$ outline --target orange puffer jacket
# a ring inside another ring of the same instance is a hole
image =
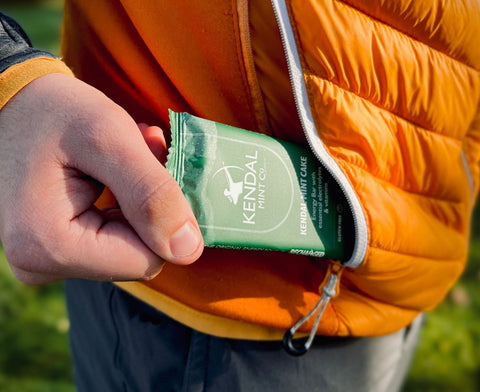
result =
[[[181,2],[176,0],[110,1],[67,0],[63,47],[65,60],[77,76],[99,88],[123,106],[139,121],[157,124],[168,130],[168,108],[301,143],[307,140],[320,161],[330,170],[349,200],[355,223],[355,249],[341,277],[338,295],[329,302],[318,329],[319,335],[377,335],[392,332],[408,324],[417,314],[438,305],[462,272],[467,254],[471,213],[478,188],[480,148],[480,2],[473,0],[443,2],[439,0],[343,1],[290,0]],[[160,275],[150,282],[119,283],[120,286],[176,319],[199,330],[222,336],[256,339],[275,339],[312,309],[320,299],[329,261],[272,252],[247,252],[207,249],[199,261],[188,267],[168,265]],[[306,332],[312,328],[313,317],[300,330]]]

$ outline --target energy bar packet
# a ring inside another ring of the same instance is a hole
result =
[[[203,235],[205,246],[240,249],[275,250],[316,257],[323,257],[344,261],[348,259],[353,249],[353,219],[345,197],[329,173],[321,165],[309,148],[283,141],[264,135],[218,123],[187,114],[170,111],[170,119],[172,139],[166,165],[168,170],[179,184],[195,215]]]

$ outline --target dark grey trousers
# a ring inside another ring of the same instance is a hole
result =
[[[387,336],[371,338],[328,338],[318,337],[309,351],[302,357],[293,357],[286,353],[279,342],[260,342],[219,338],[200,333],[174,321],[110,283],[71,280],[66,282],[67,303],[71,324],[70,334],[76,384],[79,392],[111,391],[120,392],[130,391],[141,392],[157,391],[200,392],[270,392],[320,391],[325,392],[390,392],[399,391],[409,367],[419,333],[421,322],[420,317],[408,328]]]

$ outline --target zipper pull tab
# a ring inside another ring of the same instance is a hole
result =
[[[344,267],[339,262],[330,264],[325,278],[320,287],[322,287],[322,296],[311,311],[288,330],[285,334],[283,340],[283,346],[288,353],[295,356],[299,356],[305,354],[312,345],[319,324],[323,314],[331,298],[335,297],[338,293],[340,277]],[[296,331],[314,315],[318,311],[314,324],[305,343],[301,346],[295,346],[293,340]]]

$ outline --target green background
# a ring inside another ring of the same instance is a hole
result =
[[[62,283],[57,283],[41,286],[26,286],[15,280],[10,271],[4,255],[0,247],[0,391],[7,392],[74,391],[71,361],[68,343],[68,329],[69,325],[64,302]],[[404,391],[409,392],[440,392],[445,391],[480,392],[480,211],[475,211],[469,262],[462,278],[441,305],[427,316],[419,348]],[[58,53],[62,6],[59,0],[42,1],[22,0],[8,1],[0,0],[0,10],[15,18],[25,29],[30,36],[35,46]]]

